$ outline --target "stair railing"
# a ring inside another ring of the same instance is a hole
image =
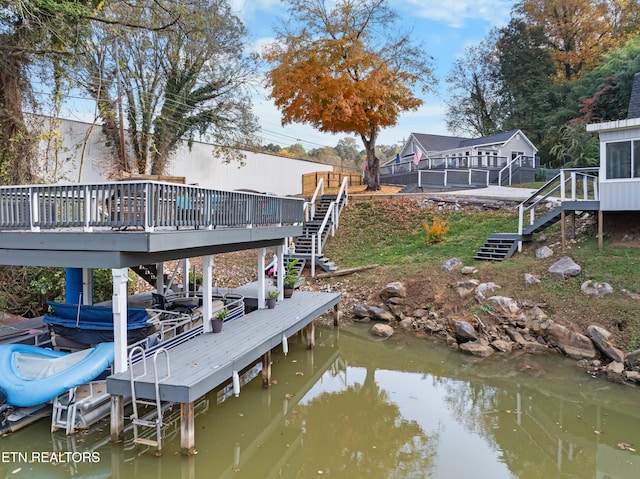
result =
[[[525,213],[529,212],[528,225],[534,224],[536,207],[554,197],[559,200],[561,204],[566,201],[599,201],[598,176],[593,174],[599,172],[599,168],[576,168],[574,169],[563,169],[555,176],[518,206],[519,212],[518,233],[521,236],[524,230],[524,221]],[[522,252],[522,241],[519,241],[518,252]],[[577,191],[580,185],[582,186],[580,195]]]
[[[326,229],[330,219],[332,220],[331,231],[332,237],[335,233],[335,229],[334,225],[335,217],[336,201],[331,201],[330,205],[316,234],[317,238],[317,242],[318,256],[322,255],[322,247],[324,243],[323,237],[326,237],[325,229]]]
[[[521,154],[509,162],[499,171],[498,176],[498,185],[502,187],[502,179],[505,172],[507,173],[508,185],[512,185],[512,179],[513,173],[522,167],[522,162],[533,158]],[[514,170],[513,165],[517,163],[516,167]]]
[[[309,203],[311,205],[306,210],[307,216],[305,217],[305,221],[310,221],[315,215],[316,202],[318,198],[324,195],[324,178],[320,178],[317,185],[313,195]]]
[[[339,225],[339,218],[343,208],[348,204],[348,185],[349,183],[348,178],[345,177],[342,183],[335,201],[336,203],[336,211],[335,218],[333,222],[333,230],[332,237],[334,234],[336,229]]]

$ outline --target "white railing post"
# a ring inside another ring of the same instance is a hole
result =
[[[566,198],[565,191],[565,184],[566,180],[565,175],[565,170],[561,170],[560,173],[560,194],[561,202],[564,202]]]
[[[575,171],[571,171],[571,200],[574,201],[577,199],[577,176]]]
[[[518,251],[522,253],[522,237],[523,231],[524,211],[524,207],[523,203],[520,203],[518,207],[519,214],[518,229],[518,234],[520,237],[520,239],[518,243]]]
[[[39,222],[39,203],[38,199],[39,197],[37,189],[29,187],[29,198],[30,220],[30,228],[32,232],[40,232],[40,227],[35,225],[35,223]]]
[[[447,181],[448,171],[446,168],[444,171],[444,186],[447,186]]]
[[[324,195],[324,178],[320,178],[313,195],[310,203],[311,203],[311,218],[312,220],[315,215],[315,205],[318,194],[319,192],[321,197],[322,196]]]
[[[311,254],[311,274],[315,279],[315,235],[312,235]]]
[[[93,230],[90,225],[90,221],[92,218],[95,204],[91,196],[89,186],[84,186],[84,225],[83,230],[86,232],[92,232]]]
[[[337,219],[336,209],[338,209],[338,207],[337,203],[332,203],[330,207],[332,223],[331,228],[331,236],[334,237],[335,235],[335,231]]]

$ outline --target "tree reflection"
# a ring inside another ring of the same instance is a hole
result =
[[[391,402],[387,392],[380,389],[374,379],[375,369],[368,369],[364,383],[349,386],[341,392],[321,394],[306,404],[298,406],[294,420],[304,433],[304,469],[301,476],[308,477],[321,471],[337,477],[397,478],[426,477],[433,464],[436,452],[437,436],[428,436],[416,422],[404,419],[397,405]]]

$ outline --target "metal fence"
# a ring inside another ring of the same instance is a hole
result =
[[[206,189],[198,187],[151,181],[77,185],[39,185],[0,187],[0,229],[30,229],[35,232],[41,229],[79,227],[87,231],[97,227],[105,227],[117,229],[140,228],[152,232],[156,227],[214,228],[218,226],[243,227],[301,223],[303,219],[303,200],[251,193]]]

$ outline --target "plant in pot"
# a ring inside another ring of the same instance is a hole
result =
[[[268,290],[267,295],[266,304],[268,309],[272,309],[275,307],[277,298],[279,294],[279,290]]]
[[[228,308],[224,308],[217,312],[214,318],[211,319],[212,331],[213,333],[217,333],[221,332],[224,320],[228,317],[229,313]]]
[[[297,266],[299,262],[299,259],[295,259],[288,263],[286,268],[285,275],[283,279],[284,293],[284,297],[288,298],[292,296],[294,289],[298,281]]]

